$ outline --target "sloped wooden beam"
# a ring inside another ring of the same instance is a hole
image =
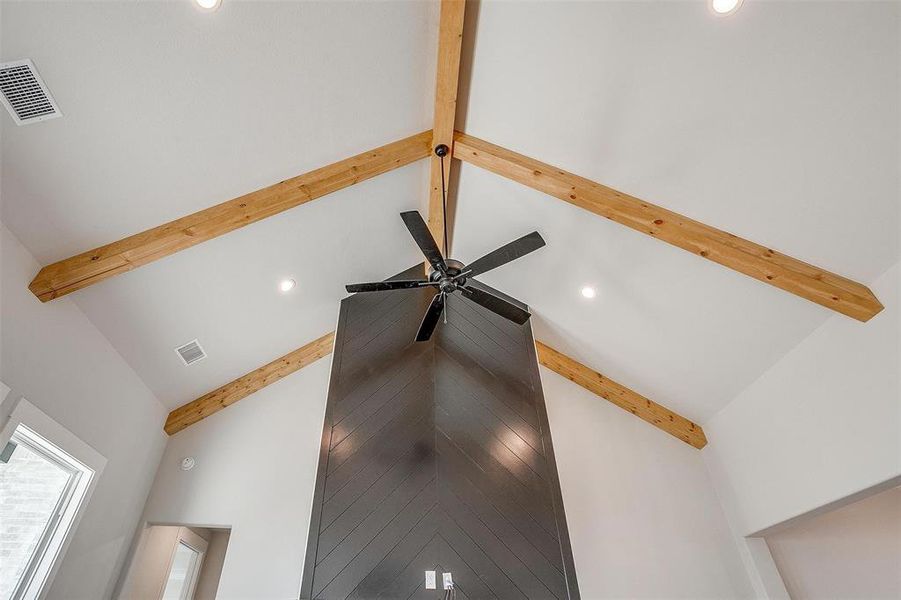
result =
[[[454,126],[457,103],[457,96],[465,7],[465,0],[441,0],[436,79],[432,149],[442,144],[452,150],[454,141]],[[448,252],[444,245],[444,216],[442,208],[442,182],[441,161],[433,152],[431,157],[428,226],[443,253]],[[444,158],[444,182],[450,182],[452,152]]]
[[[861,321],[867,321],[884,307],[866,286],[804,262],[584,178],[457,131],[453,151],[454,157],[518,182],[643,233],[662,240],[724,266]]]
[[[166,434],[172,435],[269,385],[331,353],[334,342],[334,332],[325,335],[286,355],[170,412],[164,427]]]
[[[431,148],[432,132],[426,131],[281,182],[143,232],[44,267],[30,284],[29,289],[43,302],[62,296],[253,223],[428,156]]]
[[[701,449],[707,444],[705,434],[700,426],[593,370],[539,341],[535,342],[540,363],[591,392],[605,399],[651,424],[696,448]]]
[[[164,427],[166,434],[172,435],[225,408],[331,353],[334,345],[334,333],[331,332],[249,373],[170,412]],[[701,427],[618,383],[609,379],[548,346],[540,341],[536,341],[539,363],[696,448],[703,448],[707,442]]]

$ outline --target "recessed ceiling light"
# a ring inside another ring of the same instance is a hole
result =
[[[221,3],[221,0],[195,0],[196,4],[202,9],[210,11],[217,9]]]
[[[294,279],[286,278],[279,281],[279,290],[284,293],[291,291],[296,285],[296,281]]]
[[[709,7],[716,15],[723,16],[729,15],[735,13],[740,8],[743,0],[709,0]]]
[[[596,295],[596,289],[590,286],[586,286],[582,288],[581,293],[583,297],[590,299],[594,298]]]

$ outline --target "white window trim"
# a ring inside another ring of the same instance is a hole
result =
[[[45,551],[50,560],[44,560],[31,577],[32,582],[23,597],[29,600],[44,600],[49,592],[53,579],[58,571],[76,529],[83,515],[107,461],[103,456],[24,398],[19,398],[13,405],[9,418],[0,433],[0,449],[6,446],[20,424],[38,436],[43,438],[69,455],[92,471],[93,476],[80,478],[75,484],[77,493],[82,497],[81,502],[68,504],[62,522],[69,522],[66,530],[59,530],[52,538]]]

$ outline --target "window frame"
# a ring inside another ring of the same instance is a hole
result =
[[[32,555],[11,596],[11,600],[42,600],[46,597],[106,464],[106,459],[91,447],[25,399],[21,398],[12,398],[10,415],[0,432],[0,449],[15,438],[15,443],[23,443],[31,450],[71,473],[69,479]]]

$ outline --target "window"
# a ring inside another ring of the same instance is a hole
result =
[[[161,600],[189,600],[193,597],[193,593],[199,573],[203,552],[188,545],[184,540],[180,540],[177,545],[173,556],[164,591]]]
[[[0,600],[37,600],[45,595],[59,562],[105,461],[91,449],[24,399],[20,399],[0,437]]]

